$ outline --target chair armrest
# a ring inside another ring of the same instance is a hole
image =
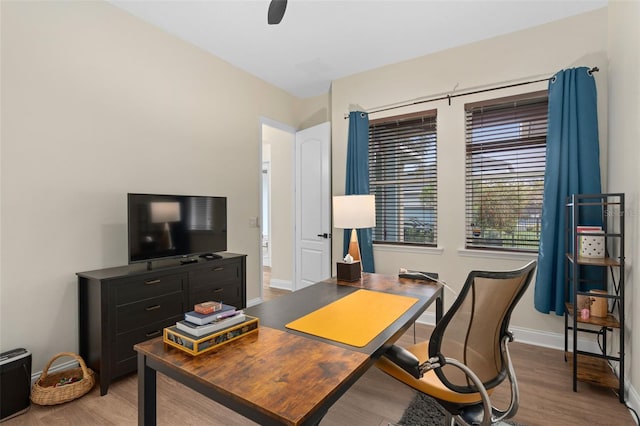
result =
[[[394,345],[392,345],[383,355],[395,364],[417,379],[422,377],[419,367],[419,360],[415,355],[404,348]]]
[[[463,371],[468,378],[473,382],[482,398],[483,412],[482,422],[475,417],[475,413],[469,411],[471,418],[466,418],[464,409],[457,415],[468,424],[477,424],[482,426],[501,422],[506,419],[513,417],[518,410],[519,402],[519,391],[508,347],[508,342],[512,341],[513,335],[508,332],[501,340],[501,351],[506,360],[507,370],[507,376],[511,385],[511,399],[508,407],[503,411],[492,406],[489,395],[482,382],[472,370],[464,364],[452,358],[445,358],[445,362],[442,365],[448,364],[456,367]]]

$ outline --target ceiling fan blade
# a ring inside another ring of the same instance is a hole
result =
[[[286,8],[287,4],[287,0],[271,0],[268,11],[268,24],[272,25],[280,23],[283,18]]]

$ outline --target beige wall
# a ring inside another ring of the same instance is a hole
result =
[[[599,114],[601,123],[601,145],[606,159],[606,123],[607,17],[606,8],[596,11],[554,23],[426,56],[337,80],[332,83],[332,128],[333,194],[342,194],[344,190],[346,151],[348,123],[343,117],[353,103],[369,109],[423,97],[482,87],[498,86],[505,83],[551,75],[564,68],[579,66],[597,66],[603,71],[595,75],[599,94]],[[545,82],[512,89],[506,89],[452,100],[451,107],[445,100],[371,115],[371,119],[414,111],[438,108],[438,249],[412,249],[384,246],[373,247],[377,272],[395,274],[400,267],[436,272],[454,288],[459,289],[471,269],[512,268],[519,266],[536,256],[489,255],[476,251],[463,250],[465,234],[464,205],[464,166],[465,162],[464,139],[464,103],[547,88]],[[560,316],[539,314],[533,307],[533,284],[512,316],[512,325],[531,330],[530,336],[550,332],[555,340],[548,344],[559,344],[564,322]],[[340,256],[342,242],[341,233],[334,231],[333,248],[334,262]],[[449,302],[454,299],[450,292],[447,296]]]
[[[625,193],[626,206],[625,233],[625,255],[628,267],[626,273],[626,313],[625,317],[627,366],[626,376],[631,378],[632,389],[628,397],[637,409],[640,404],[640,400],[637,391],[640,387],[640,339],[634,338],[632,330],[640,330],[640,293],[637,288],[639,274],[634,271],[633,265],[640,265],[640,251],[638,247],[640,227],[640,206],[639,202],[640,172],[638,165],[640,161],[640,149],[638,145],[640,138],[640,124],[637,118],[640,117],[640,61],[639,57],[640,47],[640,1],[619,1],[609,1],[609,43],[608,47],[609,59],[609,140],[610,140],[608,177],[610,190]]]
[[[331,120],[330,101],[331,94],[329,93],[305,99],[297,99],[295,105],[296,113],[297,125],[298,130],[305,129]]]
[[[248,300],[259,297],[260,230],[248,222],[259,215],[260,183],[260,117],[267,117],[295,127],[294,97],[103,2],[1,2],[1,15],[2,93],[1,132],[2,224],[0,314],[0,348],[26,347],[34,353],[34,371],[39,371],[47,360],[60,351],[78,351],[76,272],[127,264],[126,215],[126,192],[141,192],[228,196],[229,251],[247,254]]]

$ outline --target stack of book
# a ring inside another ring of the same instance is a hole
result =
[[[244,311],[240,310],[233,306],[215,302],[205,302],[194,306],[194,310],[184,314],[184,320],[178,321],[175,326],[164,328],[164,342],[187,352],[193,355],[197,355],[215,348],[220,345],[236,339],[246,334],[257,331],[259,319],[245,315]]]

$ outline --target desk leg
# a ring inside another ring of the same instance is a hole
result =
[[[156,371],[146,365],[146,356],[140,353],[139,352],[138,357],[138,426],[147,426],[156,425],[156,417],[157,413],[156,404]]]
[[[440,290],[439,295],[436,300],[436,324],[441,320],[443,315],[444,295],[444,287],[441,287]]]

